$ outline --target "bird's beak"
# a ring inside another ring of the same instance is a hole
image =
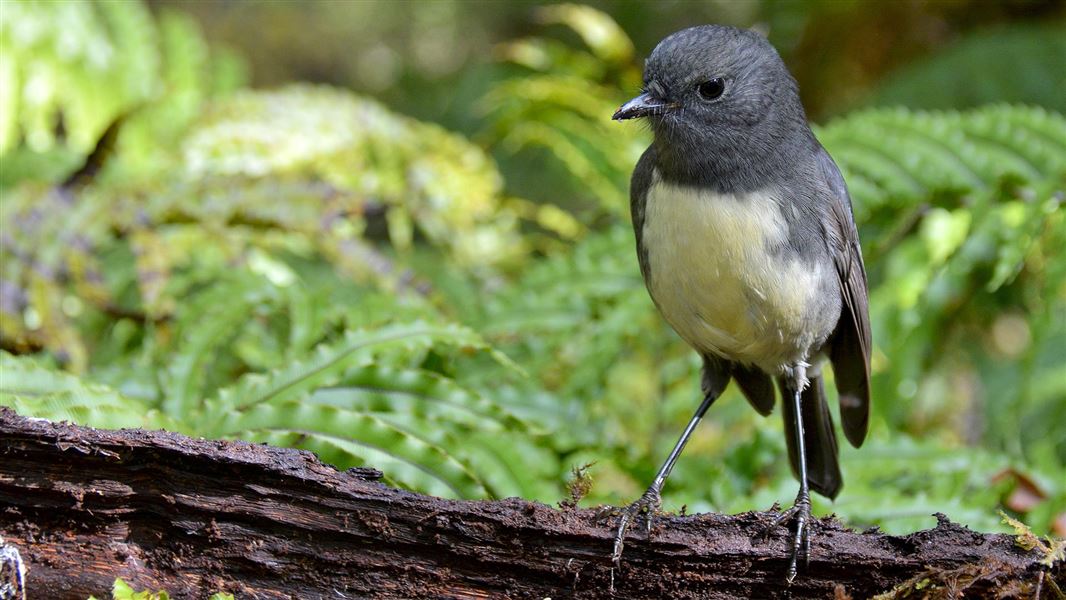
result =
[[[651,115],[660,115],[670,111],[678,107],[678,103],[673,103],[667,102],[653,95],[649,91],[630,100],[621,106],[612,116],[612,120],[625,120],[645,117]]]

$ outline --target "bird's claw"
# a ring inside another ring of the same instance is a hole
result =
[[[613,564],[618,568],[623,551],[626,534],[631,524],[643,514],[646,535],[650,537],[654,517],[661,512],[661,498],[660,491],[654,487],[647,490],[643,495],[623,510],[621,512],[615,536],[612,557]]]
[[[811,503],[809,496],[801,493],[792,507],[778,514],[773,521],[763,532],[764,538],[768,538],[771,531],[775,528],[791,520],[795,523],[792,533],[790,547],[790,558],[788,570],[786,576],[786,581],[791,584],[798,572],[798,560],[802,552],[804,569],[808,567],[811,553],[810,544]]]

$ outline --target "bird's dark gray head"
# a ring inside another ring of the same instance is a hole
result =
[[[661,41],[646,62],[642,94],[622,106],[614,115],[614,119],[646,118],[653,129],[660,171],[679,181],[703,181],[734,177],[745,179],[760,178],[798,146],[807,142],[810,134],[795,82],[773,46],[758,33],[725,26],[705,25],[679,31]]]

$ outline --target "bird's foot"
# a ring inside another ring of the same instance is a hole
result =
[[[795,578],[798,571],[798,560],[802,552],[804,568],[808,566],[810,558],[810,539],[811,503],[809,495],[801,491],[792,507],[778,514],[773,521],[764,531],[764,537],[768,538],[770,533],[773,529],[790,521],[794,524],[790,546],[790,559],[785,581],[791,583]]]
[[[661,512],[661,492],[656,486],[652,486],[637,500],[621,511],[615,535],[612,556],[612,561],[615,567],[619,567],[625,539],[629,527],[638,519],[643,516],[646,534],[650,537],[654,517]]]

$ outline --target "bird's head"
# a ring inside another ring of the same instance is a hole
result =
[[[758,33],[725,26],[705,25],[679,31],[661,41],[646,62],[642,93],[619,108],[612,118],[616,120],[643,118],[651,125],[660,159],[684,171],[731,171],[741,166],[738,161],[766,160],[808,127],[795,82],[773,46]]]

